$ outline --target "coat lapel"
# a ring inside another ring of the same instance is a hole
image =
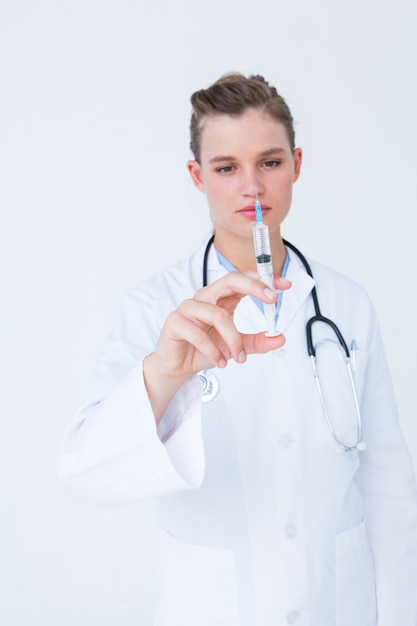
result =
[[[284,335],[287,328],[300,308],[308,297],[315,283],[314,279],[308,275],[301,261],[298,257],[292,250],[288,249],[290,260],[286,277],[292,282],[292,286],[289,290],[284,292],[278,322],[278,328]],[[239,315],[242,319],[246,319],[249,326],[258,326],[263,317],[261,312],[250,298],[245,298],[238,307]],[[208,284],[227,274],[225,269],[219,262],[214,246],[211,246],[208,259]],[[197,272],[198,277],[202,275],[202,265],[203,251],[200,251],[196,260]],[[248,329],[243,332],[249,332]]]
[[[306,271],[301,261],[293,251],[289,250],[290,260],[286,278],[292,282],[291,288],[283,293],[282,303],[278,321],[278,327],[280,331],[285,334],[285,332],[292,320],[311,292],[315,284],[314,280]]]

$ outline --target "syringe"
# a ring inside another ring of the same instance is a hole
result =
[[[253,230],[254,243],[257,269],[260,280],[266,284],[270,288],[275,292],[274,278],[268,226],[263,221],[262,209],[259,200],[256,200],[256,223]],[[267,323],[268,329],[265,334],[268,336],[275,336],[280,333],[275,330],[276,303],[263,303],[264,313]]]

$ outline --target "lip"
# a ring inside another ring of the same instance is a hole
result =
[[[255,220],[256,216],[256,212],[255,205],[247,205],[239,210],[238,213],[251,220]],[[271,207],[261,204],[261,206],[263,217],[265,217],[266,213],[270,211]]]

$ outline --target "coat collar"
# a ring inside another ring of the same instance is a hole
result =
[[[314,279],[308,275],[299,257],[291,250],[287,248],[290,259],[286,278],[292,282],[292,286],[289,290],[284,292],[278,323],[279,331],[284,333],[294,317],[309,295],[315,284]],[[219,262],[214,245],[212,245],[209,251],[207,266],[207,270],[208,284],[227,274],[227,271]],[[203,267],[203,259],[206,245],[196,253],[194,258],[196,270],[202,278]],[[252,301],[248,299],[246,312],[248,316],[253,317],[253,306],[259,312],[259,311]]]
[[[291,288],[284,293],[278,322],[279,330],[284,333],[290,323],[311,292],[315,284],[314,280],[306,271],[299,257],[292,250],[287,249],[290,259],[286,278],[292,282]]]

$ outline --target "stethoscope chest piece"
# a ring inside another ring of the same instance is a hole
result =
[[[205,403],[213,400],[216,396],[219,390],[219,383],[217,379],[213,373],[208,370],[203,370],[198,373],[198,375],[202,384],[202,401]]]

